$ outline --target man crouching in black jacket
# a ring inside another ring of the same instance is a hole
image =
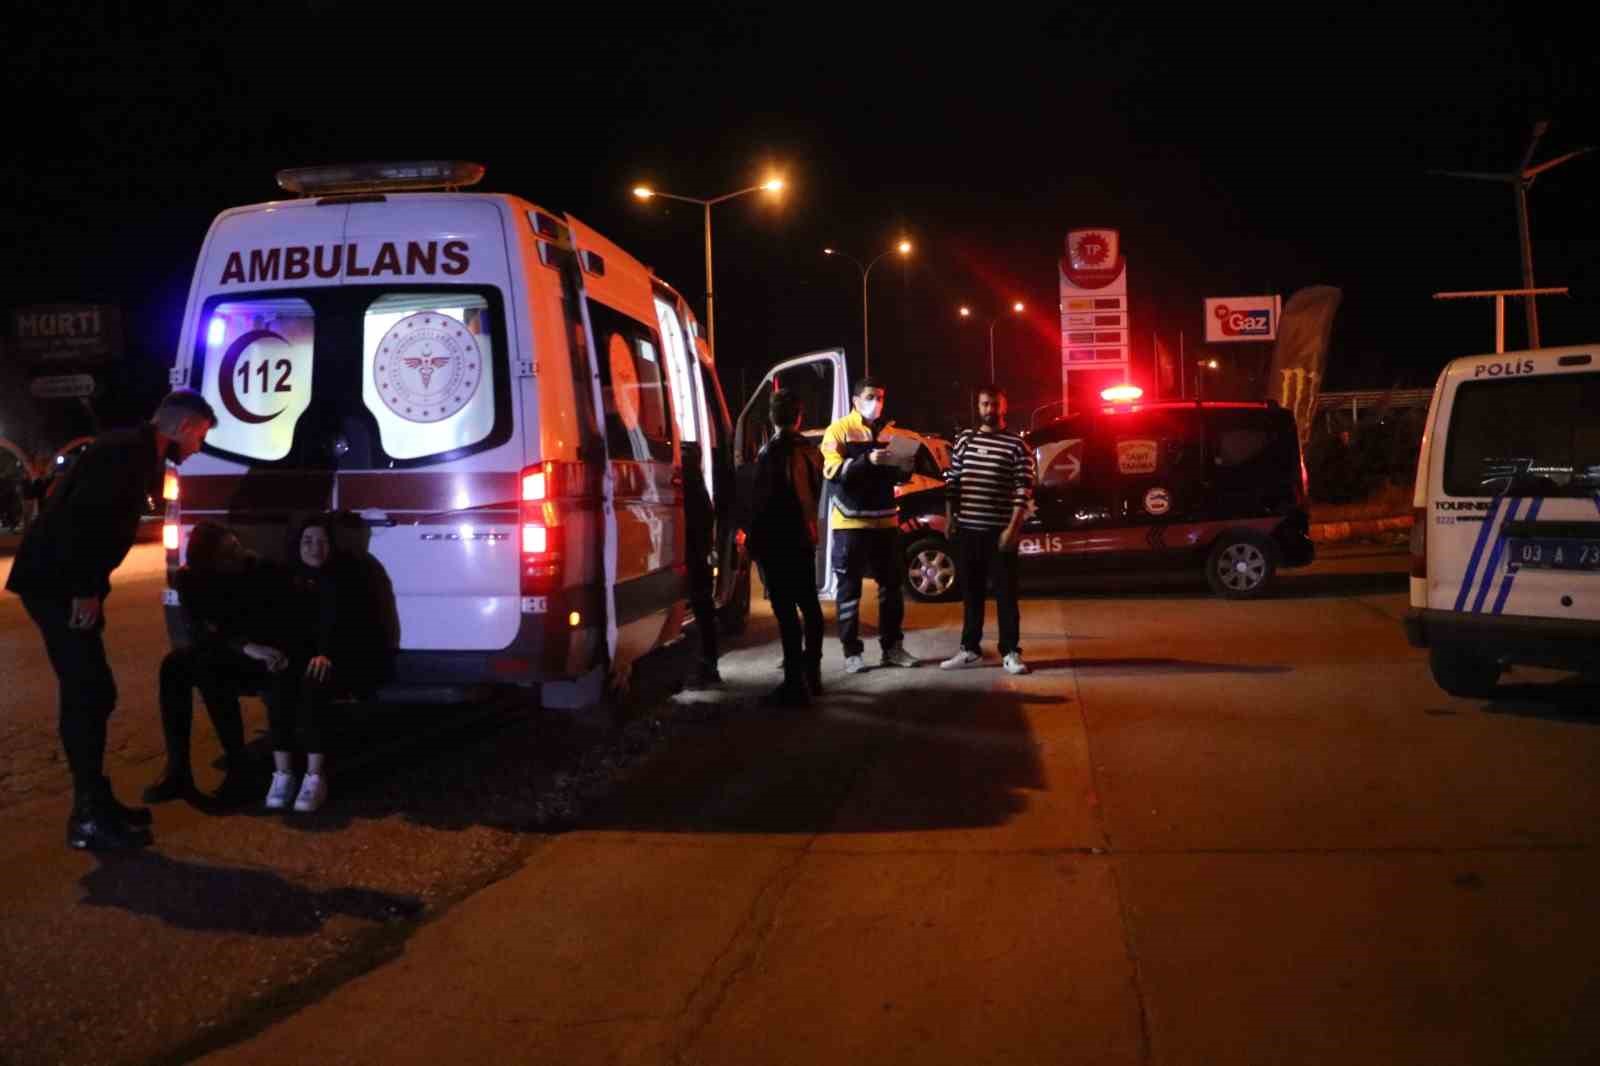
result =
[[[74,784],[74,803],[65,832],[69,847],[96,850],[139,846],[150,842],[148,809],[127,808],[117,802],[103,773],[107,723],[118,695],[103,643],[104,601],[110,590],[110,575],[122,562],[134,542],[148,495],[158,495],[165,462],[180,463],[198,451],[217,417],[200,394],[184,388],[166,396],[148,425],[103,434],[89,447],[55,489],[18,548],[6,589],[21,596],[26,610],[40,630],[60,690],[59,730]]]
[[[188,617],[191,644],[169,652],[160,667],[160,704],[167,763],[162,776],[143,793],[146,803],[159,803],[195,793],[190,757],[190,740],[193,714],[192,691],[200,691],[226,758],[226,774],[216,797],[224,806],[236,806],[247,800],[250,786],[244,771],[244,734],[239,699],[240,688],[255,688],[272,695],[275,675],[288,664],[286,649],[294,635],[289,570],[246,550],[235,533],[216,522],[201,522],[191,531],[186,548],[186,564],[174,578],[180,602]]]

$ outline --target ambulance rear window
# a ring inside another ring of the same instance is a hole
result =
[[[204,444],[206,452],[253,466],[278,469],[361,470],[420,467],[453,460],[504,444],[514,429],[503,301],[497,289],[483,286],[330,286],[244,295],[207,301],[196,325],[195,375],[220,418]]]
[[[310,404],[316,319],[311,303],[301,298],[264,296],[215,304],[201,321],[201,390],[218,414],[218,423],[208,436],[207,446],[249,459],[269,462],[283,459],[292,448],[296,427]]]
[[[496,339],[486,298],[469,292],[438,293],[410,292],[379,295],[366,309],[362,325],[363,342],[362,399],[377,422],[383,454],[398,460],[409,460],[467,449],[483,441],[495,429]]]
[[[596,343],[608,449],[612,459],[646,462],[669,462],[673,459],[674,437],[667,382],[655,330],[615,310],[596,303],[590,306],[591,323]]]
[[[1456,391],[1447,439],[1443,490],[1450,496],[1494,496],[1589,497],[1600,493],[1600,374],[1566,374],[1508,380],[1463,382]]]

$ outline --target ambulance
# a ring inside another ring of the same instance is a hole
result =
[[[1443,690],[1461,697],[1488,697],[1507,664],[1527,664],[1595,673],[1600,667],[1600,345],[1523,351],[1458,359],[1443,370],[1434,390],[1415,483],[1411,552],[1410,606],[1404,628],[1412,645],[1428,649],[1433,676]]]
[[[702,488],[716,514],[726,514],[733,486],[732,425],[708,344],[684,298],[628,253],[580,221],[511,195],[467,192],[484,174],[477,163],[429,162],[306,168],[279,172],[278,185],[296,198],[229,209],[214,220],[199,254],[170,382],[201,391],[220,417],[202,452],[167,477],[164,534],[170,576],[182,563],[189,534],[199,520],[223,521],[268,558],[287,557],[286,534],[307,514],[337,511],[355,542],[341,545],[372,560],[393,590],[378,618],[396,651],[392,683],[380,695],[398,699],[450,698],[504,684],[538,691],[546,707],[592,704],[643,655],[678,638],[687,619],[685,494]],[[740,538],[726,521],[719,523],[714,565],[718,608],[729,625],[740,625],[749,604],[749,569]],[[169,588],[167,619],[174,641],[185,640],[183,613]]]

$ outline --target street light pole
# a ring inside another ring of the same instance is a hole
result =
[[[997,316],[989,318],[988,331],[990,372],[989,379],[989,384],[996,384],[996,372],[994,338],[994,329],[1001,316]],[[1020,314],[1026,309],[1021,301],[1015,301],[1011,306],[1011,311],[1016,314]],[[971,309],[966,306],[961,306],[958,310],[961,317],[971,317]]]
[[[705,249],[706,321],[708,345],[715,354],[715,327],[714,310],[711,208],[716,205],[758,191],[766,191],[774,194],[781,193],[785,187],[783,179],[774,177],[763,183],[709,199],[684,196],[660,191],[644,185],[636,186],[632,194],[641,201],[658,197],[700,205],[703,210],[703,222]]]
[[[872,267],[868,266],[862,276],[863,339],[864,377],[870,377],[870,340],[869,317],[868,278]]]
[[[714,356],[716,351],[713,285],[712,234],[711,204],[708,202],[703,205],[705,253],[705,275],[707,326],[707,343]]]
[[[863,369],[864,376],[870,376],[870,348],[868,284],[871,270],[883,259],[892,254],[897,253],[903,257],[911,254],[912,246],[909,240],[901,239],[893,249],[883,252],[864,266],[859,259],[831,246],[823,249],[825,255],[842,257],[855,265],[862,275]]]
[[[998,319],[991,319],[988,328],[990,373],[988,381],[992,384],[995,380],[994,329]]]

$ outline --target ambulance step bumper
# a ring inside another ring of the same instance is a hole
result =
[[[1450,645],[1469,646],[1485,657],[1504,661],[1566,669],[1590,669],[1600,666],[1600,621],[1478,614],[1432,609],[1409,608],[1403,626],[1412,647],[1427,648]]]

